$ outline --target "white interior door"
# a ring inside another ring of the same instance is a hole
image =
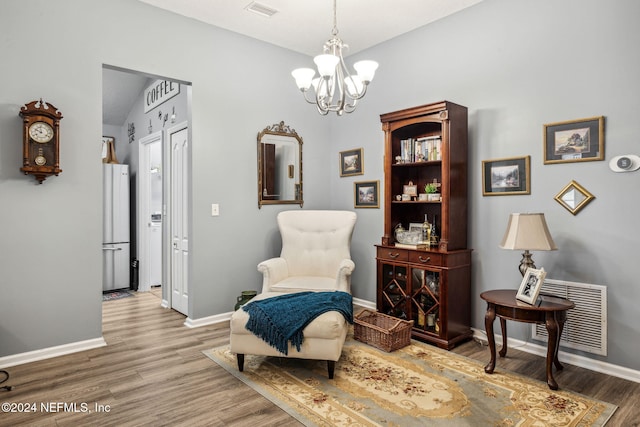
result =
[[[138,292],[150,291],[152,285],[160,285],[162,268],[161,255],[162,240],[161,235],[161,229],[158,225],[158,220],[163,221],[161,212],[162,200],[157,200],[162,194],[162,132],[156,132],[139,140],[139,159],[136,183],[137,191],[137,254],[139,261],[139,281]]]
[[[189,244],[188,210],[189,166],[189,143],[187,122],[167,130],[171,153],[170,194],[171,192],[170,217],[170,224],[171,252],[170,258],[171,292],[171,308],[188,316],[189,283],[188,278]]]

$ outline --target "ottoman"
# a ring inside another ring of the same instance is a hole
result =
[[[233,313],[230,323],[230,352],[237,354],[238,370],[243,371],[245,354],[319,360],[327,360],[328,374],[329,379],[333,379],[335,366],[335,362],[340,358],[349,326],[343,315],[336,311],[330,311],[322,314],[309,323],[303,330],[304,339],[300,351],[290,345],[287,355],[283,354],[244,327],[249,319],[249,314],[240,308]],[[258,295],[248,303],[284,294],[280,292],[267,292]]]

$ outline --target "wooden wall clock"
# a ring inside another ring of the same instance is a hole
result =
[[[19,115],[23,118],[23,166],[19,169],[26,175],[33,175],[40,184],[50,175],[57,175],[63,171],[59,167],[59,123],[63,117],[61,112],[52,104],[43,102],[41,98],[39,101],[33,101],[21,107]]]

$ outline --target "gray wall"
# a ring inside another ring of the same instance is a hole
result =
[[[383,136],[378,114],[445,99],[469,107],[469,146],[470,232],[469,247],[473,249],[472,314],[473,326],[484,331],[485,304],[478,295],[487,289],[518,288],[522,275],[516,270],[522,253],[498,249],[510,212],[544,212],[559,251],[534,253],[533,259],[548,272],[547,278],[608,286],[608,357],[587,356],[638,370],[640,365],[637,353],[640,289],[635,265],[640,234],[637,222],[639,173],[613,173],[608,167],[608,160],[619,154],[638,154],[640,71],[640,52],[633,43],[640,38],[637,18],[640,14],[640,3],[629,0],[604,1],[596,0],[529,1],[523,0],[486,0],[468,9],[359,54],[349,62],[365,58],[378,60],[381,66],[359,110],[332,127],[335,151],[364,146],[365,179],[382,179]],[[605,115],[605,161],[543,165],[542,124]],[[481,166],[482,160],[531,155],[531,195],[482,197]],[[366,254],[357,263],[356,296],[375,301],[375,266],[373,245],[381,242],[383,210],[360,210],[355,255]],[[573,179],[596,196],[595,200],[574,217],[552,198]],[[333,172],[333,198],[335,207],[348,207],[354,179],[340,178]],[[530,326],[511,322],[508,336],[526,341],[530,335]]]
[[[640,52],[633,45],[640,32],[633,19],[640,15],[640,4],[631,0],[597,1],[564,1],[486,0],[471,8],[349,58],[349,64],[362,57],[378,60],[381,66],[366,98],[355,113],[342,117],[320,117],[301,98],[289,76],[290,69],[311,63],[311,59],[273,46],[130,1],[10,1],[3,4],[0,78],[7,83],[0,98],[0,222],[7,229],[1,241],[0,357],[100,336],[101,239],[101,185],[99,141],[101,134],[101,72],[103,63],[193,83],[192,249],[190,318],[196,319],[229,311],[241,289],[259,289],[260,279],[254,265],[279,251],[279,238],[274,223],[279,207],[256,208],[255,136],[259,130],[283,119],[304,137],[304,208],[353,209],[353,181],[382,180],[383,139],[379,114],[447,98],[470,108],[470,246],[473,250],[473,327],[484,329],[484,306],[477,294],[491,288],[517,288],[519,253],[498,249],[509,212],[544,211],[559,250],[551,253],[536,252],[533,258],[549,272],[549,278],[607,285],[609,289],[609,355],[605,361],[633,369],[640,369],[634,353],[638,334],[640,292],[635,282],[634,251],[639,236],[633,216],[639,173],[613,174],[604,162],[542,165],[542,124],[601,115],[606,116],[606,157],[637,152]],[[43,96],[62,110],[62,174],[38,186],[33,178],[20,175],[20,105]],[[383,231],[383,209],[359,209],[352,254],[357,266],[352,291],[357,298],[375,301],[375,250]],[[483,197],[480,184],[482,159],[532,155],[532,193],[528,196]],[[552,197],[573,178],[598,197],[575,217],[558,205]],[[339,178],[338,151],[364,147],[364,176]],[[43,53],[38,67],[28,67],[30,54],[24,43],[41,41],[41,31],[56,35],[57,48]],[[509,329],[512,337],[525,339],[529,328],[515,324]],[[210,217],[210,203],[220,203],[221,217]],[[119,31],[96,31],[106,23],[118,23]],[[25,22],[35,31],[23,31]]]
[[[274,216],[282,207],[257,208],[256,135],[263,127],[284,120],[304,137],[306,208],[327,207],[330,192],[325,183],[329,132],[323,118],[300,106],[297,89],[289,76],[290,70],[308,61],[307,57],[258,41],[165,12],[136,1],[16,1],[3,2],[0,80],[7,83],[0,96],[0,223],[5,231],[0,243],[0,293],[0,357],[101,337],[101,166],[99,141],[102,135],[102,64],[107,64],[192,83],[192,205],[191,298],[188,316],[194,319],[230,311],[241,289],[258,289],[262,281],[255,264],[279,250]],[[61,123],[61,176],[48,178],[42,186],[21,174],[21,121],[18,115],[20,106],[40,97],[53,103],[65,115]],[[210,203],[220,203],[221,215],[215,218],[210,216]],[[31,65],[34,46],[39,49],[38,62]],[[44,40],[57,42],[48,50]]]

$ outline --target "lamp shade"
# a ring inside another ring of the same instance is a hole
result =
[[[334,55],[328,54],[322,54],[314,57],[314,61],[318,68],[318,71],[321,76],[327,78],[331,77],[336,72],[336,67],[340,61],[340,58]]]
[[[501,243],[499,247],[504,249],[519,250],[534,250],[543,251],[556,250],[557,248],[551,236],[543,213],[511,213],[509,219],[508,226]]]
[[[299,89],[303,90],[307,90],[311,86],[313,78],[315,74],[315,70],[308,68],[300,68],[293,70],[291,74],[294,78]]]
[[[354,67],[363,83],[366,84],[373,80],[376,71],[378,67],[378,63],[374,61],[368,60],[362,60],[354,64]]]

